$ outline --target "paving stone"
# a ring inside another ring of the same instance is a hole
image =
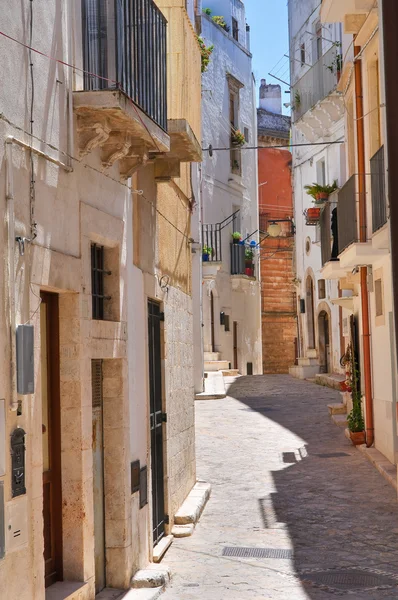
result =
[[[167,554],[167,562],[174,576],[161,599],[169,600],[330,600],[334,597],[350,600],[397,600],[398,588],[334,593],[305,583],[299,578],[302,571],[320,569],[375,569],[392,576],[398,576],[398,513],[396,493],[364,455],[356,450],[340,428],[335,426],[328,415],[327,405],[339,402],[340,392],[286,376],[268,376],[228,378],[227,399],[196,403],[196,421],[198,477],[212,485],[212,495],[192,537],[175,539]],[[223,548],[231,546],[293,550],[293,559],[223,557]]]

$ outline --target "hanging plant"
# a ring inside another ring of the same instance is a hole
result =
[[[213,22],[222,28],[227,32],[231,31],[230,30],[230,28],[227,24],[224,17],[222,16],[213,16],[212,18]]]
[[[243,146],[246,142],[244,135],[239,129],[233,129],[231,135],[231,142],[233,146],[235,146],[239,147]]]
[[[207,16],[211,16],[212,12],[210,8],[204,8],[203,11],[203,13],[207,15]]]
[[[321,185],[317,183],[314,183],[310,185],[305,185],[304,188],[307,194],[313,198],[315,204],[322,204],[327,201],[329,196],[338,188],[337,180],[335,180],[332,185]]]
[[[212,45],[208,47],[206,47],[205,43],[202,37],[198,36],[197,37],[201,53],[201,72],[203,73],[207,71],[210,60],[211,55],[214,49],[214,45]]]

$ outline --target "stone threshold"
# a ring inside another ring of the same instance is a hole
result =
[[[89,591],[89,584],[82,582],[60,581],[55,583],[46,589],[45,594],[45,600],[84,600]]]
[[[198,521],[211,494],[211,485],[205,482],[197,481],[185,500],[175,515],[174,519],[175,525],[181,525],[196,524]]]
[[[172,544],[174,537],[173,535],[169,535],[164,537],[156,544],[153,549],[153,562],[155,563],[159,563],[170,546]]]
[[[397,466],[393,464],[379,451],[375,447],[367,448],[364,444],[356,447],[363,454],[364,454],[369,461],[379,472],[386,480],[398,493],[397,474]],[[350,439],[349,430],[345,429],[345,434],[348,439]]]

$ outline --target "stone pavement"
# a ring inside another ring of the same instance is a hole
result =
[[[353,600],[396,600],[398,596],[398,515],[396,495],[393,489],[367,460],[345,437],[342,430],[331,424],[326,405],[340,400],[338,392],[287,376],[240,377],[231,381],[227,399],[196,402],[198,477],[212,484],[212,495],[193,536],[175,541],[162,561],[172,569],[173,581],[162,596],[162,600],[331,600],[338,597]],[[265,548],[272,551],[285,550],[284,555],[274,558],[242,558],[222,555],[225,547]],[[376,579],[377,575],[389,575],[388,581]],[[374,589],[387,582],[388,589]],[[315,587],[326,582],[327,588]]]

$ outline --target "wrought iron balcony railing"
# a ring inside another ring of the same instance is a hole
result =
[[[211,252],[208,256],[207,262],[222,262],[222,237],[221,239],[222,223],[218,223],[216,224],[204,224],[202,227],[202,241],[203,247],[211,248]]]
[[[338,194],[338,205],[337,209],[338,225],[338,235],[339,253],[340,253],[353,243],[358,242],[357,209],[356,178],[354,174],[340,190]]]
[[[383,145],[370,160],[371,180],[372,206],[372,222],[373,234],[387,222],[387,205],[385,185],[385,172],[384,149]]]
[[[332,46],[293,86],[293,104],[294,108],[293,117],[294,122],[298,121],[304,114],[312,108],[320,101],[327,97],[336,88],[338,81],[338,76],[337,67],[340,66],[340,48]]]
[[[167,80],[166,20],[153,0],[82,0],[84,85],[85,91],[95,90],[120,89],[157,124],[166,131],[167,127]]]
[[[251,277],[255,277],[255,267],[254,263],[252,259],[251,260],[246,258],[246,248],[244,244],[240,244],[230,243],[231,259],[231,275],[246,275]]]
[[[332,260],[338,260],[339,249],[338,232],[337,202],[331,199],[326,204],[321,214],[320,221],[321,243],[322,266],[331,261]]]

